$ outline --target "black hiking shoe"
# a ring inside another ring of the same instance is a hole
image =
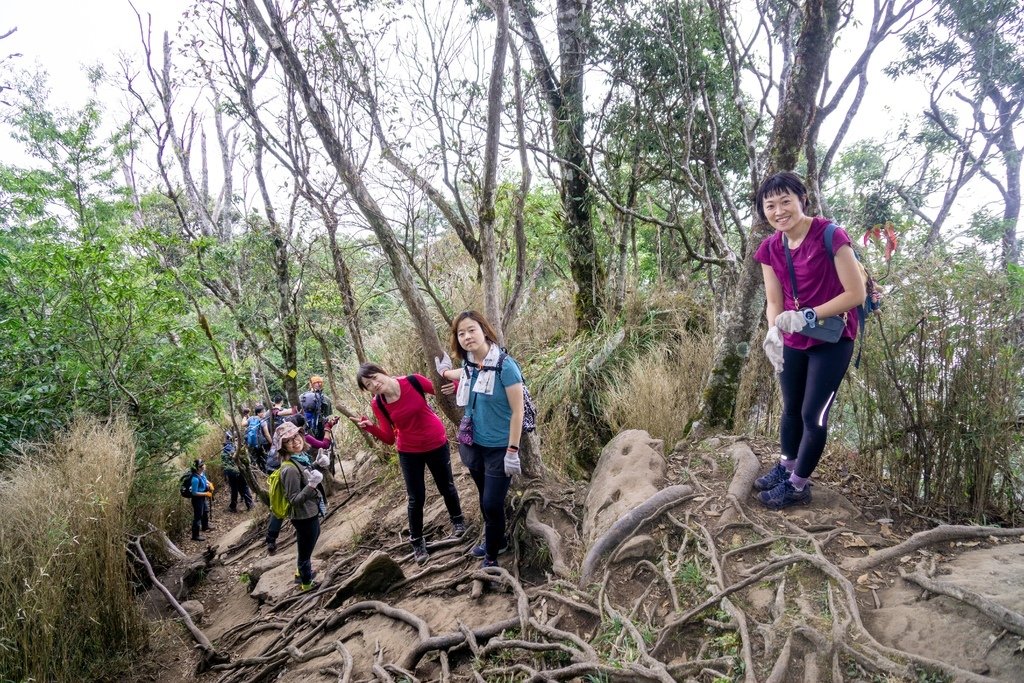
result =
[[[497,561],[486,558],[482,561],[480,568],[498,567],[499,566]]]
[[[789,479],[790,471],[782,464],[778,463],[765,475],[755,480],[754,487],[757,491],[766,491],[774,488],[780,483]]]
[[[267,551],[269,556],[275,556],[277,549],[276,543],[267,543]]]
[[[808,505],[811,501],[810,485],[805,485],[804,489],[799,491],[787,480],[780,483],[773,488],[769,490],[761,492],[758,497],[765,506],[773,510],[779,510],[792,505]]]
[[[425,540],[421,538],[412,540],[411,544],[412,544],[414,558],[418,565],[423,565],[429,560],[429,553],[427,549]]]
[[[200,535],[198,536],[193,536],[191,540],[194,541],[205,541],[207,537]]]
[[[464,521],[458,522],[453,522],[453,527],[451,535],[454,538],[460,538],[464,536],[467,530],[467,527]]]

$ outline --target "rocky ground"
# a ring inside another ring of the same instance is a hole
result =
[[[321,589],[302,595],[293,582],[296,549],[287,523],[276,556],[268,556],[262,538],[266,523],[264,508],[236,517],[218,509],[207,542],[181,548],[188,557],[160,578],[195,617],[191,633],[155,588],[145,599],[155,624],[152,657],[135,672],[138,678],[160,681],[486,681],[561,680],[600,681],[1024,681],[1024,530],[949,526],[899,516],[895,502],[860,496],[856,478],[838,469],[814,484],[812,505],[779,512],[766,511],[751,496],[751,481],[778,457],[768,445],[727,438],[680,444],[669,454],[644,432],[628,430],[606,446],[589,487],[567,484],[549,476],[520,485],[509,500],[513,544],[496,569],[483,570],[467,551],[481,539],[476,491],[456,456],[453,466],[471,530],[462,540],[449,538],[450,525],[441,498],[428,486],[426,524],[431,533],[429,563],[416,566],[403,535],[406,525],[404,490],[395,469],[364,453],[340,465],[314,561]],[[194,632],[209,642],[197,647]]]

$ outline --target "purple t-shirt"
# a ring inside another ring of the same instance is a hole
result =
[[[782,239],[782,233],[776,232],[761,242],[754,256],[755,261],[770,266],[781,284],[783,295],[783,310],[794,310],[821,305],[842,294],[844,290],[833,261],[826,250],[824,240],[825,229],[830,221],[822,217],[813,217],[810,229],[798,248],[790,248],[799,297],[799,308],[794,300]],[[803,350],[825,342],[797,333],[782,333],[785,345],[798,350]],[[858,314],[855,307],[847,313],[847,322],[842,337],[855,339],[858,327]],[[833,249],[836,253],[842,246],[851,244],[851,240],[843,228],[838,228],[833,235]]]

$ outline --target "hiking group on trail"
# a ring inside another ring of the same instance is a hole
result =
[[[863,333],[865,316],[879,305],[880,293],[863,268],[846,232],[824,217],[805,215],[809,193],[798,175],[785,171],[765,179],[755,196],[755,210],[774,230],[752,256],[762,266],[768,327],[762,348],[779,378],[783,404],[780,433],[781,461],[753,484],[761,503],[772,510],[811,503],[810,478],[825,450],[829,413],[853,356],[858,329]],[[393,376],[376,363],[362,363],[354,376],[359,389],[370,393],[370,416],[349,416],[359,429],[396,449],[407,496],[408,539],[416,562],[424,565],[431,557],[423,527],[427,469],[445,504],[451,524],[450,537],[461,538],[468,530],[451,467],[451,454],[445,425],[427,401],[427,395],[453,394],[464,415],[456,430],[459,456],[476,487],[483,525],[483,541],[468,551],[486,567],[493,567],[508,545],[505,502],[514,477],[523,474],[519,452],[523,434],[535,428],[536,412],[518,363],[501,347],[492,325],[480,313],[470,310],[460,313],[451,323],[449,343],[458,368],[448,353],[434,359],[440,385],[420,374]],[[323,392],[323,378],[313,375],[297,406],[285,409],[283,396],[274,396],[269,409],[257,404],[246,418],[245,439],[250,461],[267,474],[271,508],[265,544],[272,556],[285,518],[294,526],[298,550],[295,579],[303,591],[316,588],[311,559],[327,509],[323,478],[331,462],[326,453],[333,441],[330,399]],[[209,500],[213,490],[204,473],[204,463],[195,461],[189,483],[194,513],[193,540],[208,527]],[[222,460],[231,490],[231,512],[240,497],[250,510],[253,498],[235,462],[235,448],[227,439]]]

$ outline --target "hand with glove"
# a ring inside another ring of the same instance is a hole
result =
[[[321,451],[321,452],[315,461],[315,465],[320,468],[326,468],[330,465],[330,460],[328,454]]]
[[[802,331],[807,325],[807,321],[803,313],[799,311],[787,310],[779,314],[775,320],[775,325],[780,331],[788,333],[797,333]]]
[[[447,352],[443,352],[443,356],[439,357],[435,357],[435,367],[439,375],[443,377],[445,372],[453,369],[452,360]]]
[[[316,470],[310,470],[307,474],[307,486],[314,489],[322,482],[323,478],[323,474]]]
[[[522,475],[521,464],[518,452],[518,449],[511,449],[506,450],[504,458],[504,467],[505,475],[509,477]]]
[[[764,340],[763,345],[764,353],[778,375],[783,371],[783,343],[778,326],[772,326],[768,331]]]

